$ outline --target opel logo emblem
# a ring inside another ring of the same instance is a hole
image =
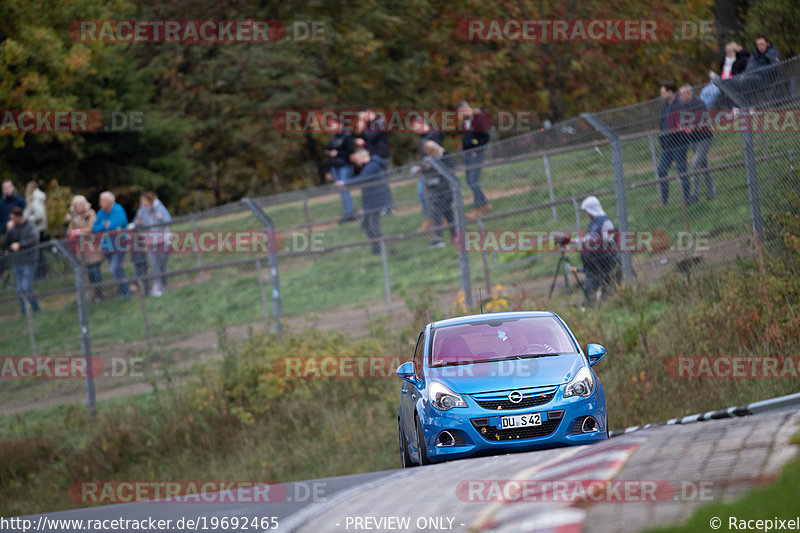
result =
[[[509,401],[515,404],[516,404],[522,401],[523,397],[522,393],[518,391],[513,391],[508,395]]]

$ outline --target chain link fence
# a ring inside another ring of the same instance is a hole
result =
[[[92,379],[0,379],[1,411],[10,413],[76,401],[115,397],[151,390],[192,374],[195,362],[217,356],[229,339],[244,338],[252,331],[267,331],[279,336],[283,328],[321,327],[349,331],[376,315],[392,315],[405,307],[404,301],[432,294],[459,310],[490,298],[497,285],[518,287],[541,294],[555,293],[581,304],[583,295],[571,266],[581,264],[577,252],[568,248],[563,257],[559,246],[530,246],[532,235],[573,235],[587,226],[579,205],[586,196],[596,195],[617,228],[634,236],[631,248],[620,254],[624,283],[649,283],[668,271],[698,260],[721,264],[751,254],[770,231],[765,212],[789,209],[788,192],[798,190],[800,57],[771,67],[691,88],[695,97],[710,100],[708,113],[683,116],[693,129],[703,123],[712,135],[673,140],[685,124],[673,115],[665,129],[662,99],[589,114],[468,151],[386,170],[383,179],[349,186],[348,192],[357,209],[366,207],[369,235],[360,220],[343,219],[343,190],[332,185],[238,202],[171,220],[168,231],[181,235],[181,242],[212,234],[214,246],[187,245],[169,254],[162,296],[150,296],[156,275],[146,268],[146,254],[124,254],[125,280],[110,276],[108,257],[101,262],[103,281],[90,280],[85,265],[67,243],[42,243],[37,250],[45,273],[36,276],[33,294],[41,311],[22,314],[11,265],[14,259],[4,255],[0,280],[0,337],[4,356],[84,356],[103,367]],[[376,187],[389,187],[392,207],[363,206]],[[258,235],[268,235],[267,249],[249,246]],[[224,233],[232,235],[232,249],[219,241]],[[121,283],[132,297],[119,298]],[[482,193],[489,205],[474,200]]]

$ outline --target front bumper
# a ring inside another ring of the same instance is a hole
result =
[[[468,404],[468,408],[455,408],[442,412],[429,406],[419,413],[424,432],[427,456],[433,463],[475,455],[504,453],[592,443],[607,439],[607,420],[604,393],[599,384],[591,396],[584,398],[575,397],[563,398],[562,386],[552,400],[543,405],[522,409],[493,411],[480,407],[470,395],[461,395]],[[543,412],[542,425],[516,429],[496,429],[496,418],[501,415],[512,415]],[[581,420],[588,415],[594,417],[597,423],[597,430],[590,433],[581,432]],[[442,440],[449,441],[440,437],[445,430],[454,436],[451,446],[442,446]]]

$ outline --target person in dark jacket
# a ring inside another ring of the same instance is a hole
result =
[[[390,164],[390,155],[388,141],[388,128],[384,119],[371,110],[365,110],[359,114],[358,127],[359,138],[355,140],[359,147],[363,147],[373,156],[377,155],[383,160],[385,165]]]
[[[687,173],[687,163],[688,141],[686,134],[677,128],[678,120],[678,112],[683,108],[677,94],[677,85],[672,81],[661,83],[660,92],[663,103],[660,126],[661,132],[659,139],[662,148],[661,155],[657,170],[658,178],[661,180],[667,177],[671,166],[674,161],[678,171],[682,175]],[[669,180],[659,181],[661,197],[661,206],[667,206],[669,197]],[[691,193],[689,177],[685,175],[680,178],[685,202],[691,203]]]
[[[4,235],[8,229],[8,225],[11,211],[14,207],[19,207],[24,210],[26,206],[26,201],[24,197],[20,195],[11,180],[7,179],[2,181],[2,198],[0,198],[0,236]]]
[[[412,122],[413,131],[419,134],[419,156],[420,160],[424,160],[427,154],[425,148],[426,142],[431,141],[442,146],[444,141],[444,135],[439,131],[433,128],[420,116],[415,116]],[[431,227],[431,215],[428,204],[428,192],[422,166],[414,166],[413,171],[419,175],[418,180],[418,197],[421,207],[423,222],[416,232],[425,232]]]
[[[461,121],[463,119],[462,149],[464,153],[464,163],[467,182],[473,193],[473,208],[467,217],[473,219],[491,211],[491,205],[482,190],[480,183],[480,178],[484,156],[484,147],[489,141],[489,117],[485,112],[479,109],[474,109],[465,101],[460,101],[455,107]]]
[[[380,156],[372,155],[365,149],[359,149],[351,155],[351,162],[361,168],[361,172],[351,180],[350,185],[363,185],[362,192],[362,202],[363,210],[362,227],[370,240],[384,237],[379,224],[382,211],[391,209],[392,203],[391,190],[389,186],[385,172],[385,162]],[[381,247],[379,241],[373,241],[371,246],[373,255],[380,254]],[[337,183],[337,186],[344,186],[344,183]]]
[[[329,158],[330,169],[328,178],[336,182],[342,182],[347,185],[353,176],[353,167],[350,161],[350,156],[355,150],[354,140],[351,132],[343,130],[337,117],[330,122],[334,132],[329,142],[326,152]],[[342,188],[340,192],[343,210],[343,215],[339,222],[344,223],[355,220],[354,206],[349,190]]]
[[[750,56],[748,61],[746,70],[749,72],[756,69],[776,64],[780,61],[780,53],[764,35],[758,35],[755,40],[756,47]]]
[[[443,220],[448,222],[451,240],[455,237],[455,220],[453,206],[453,192],[451,186],[443,176],[426,160],[423,163],[423,173],[428,196],[430,200],[430,207],[434,230],[434,234],[427,249],[441,248],[445,246],[442,236],[443,231],[442,224]],[[426,157],[442,160],[446,153],[445,149],[439,144],[432,140],[426,140],[423,150]],[[443,161],[444,165],[448,164],[449,158]]]
[[[708,153],[713,143],[713,134],[709,126],[700,126],[702,115],[708,110],[702,100],[693,94],[693,88],[687,84],[683,84],[679,91],[679,98],[685,110],[692,112],[691,128],[686,132],[693,151],[691,166],[692,172],[701,171],[705,182],[706,196],[709,200],[716,198],[715,188],[712,174],[708,169]],[[699,198],[700,180],[701,174],[693,174],[692,202],[696,202]]]
[[[26,299],[34,312],[40,312],[38,300],[33,294],[33,280],[37,266],[38,255],[39,231],[33,222],[25,219],[23,215],[23,209],[15,205],[10,212],[10,217],[11,226],[8,230],[6,237],[6,247],[15,277],[16,291],[20,296],[20,305],[22,314],[26,315]]]

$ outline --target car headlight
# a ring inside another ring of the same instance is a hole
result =
[[[564,398],[572,396],[588,397],[594,390],[594,380],[591,372],[588,367],[582,367],[576,374],[574,378],[567,384],[564,394]]]
[[[461,396],[453,392],[449,388],[438,382],[432,382],[429,388],[429,399],[432,405],[437,409],[441,411],[446,411],[453,408],[466,408],[467,404]]]

